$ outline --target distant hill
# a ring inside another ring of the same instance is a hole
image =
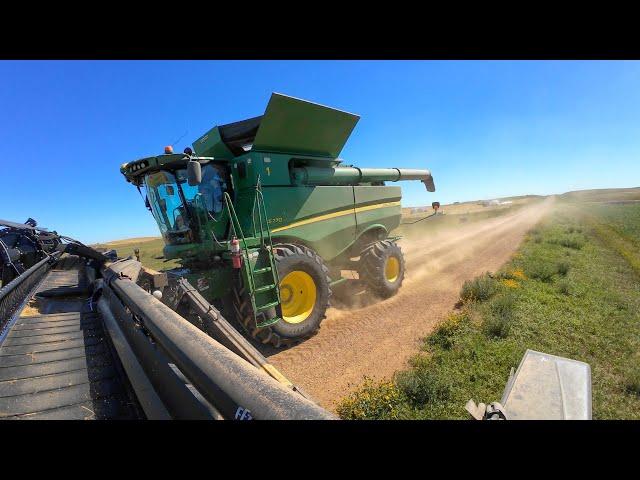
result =
[[[526,195],[507,197],[498,197],[497,200],[504,201],[526,200],[527,199],[540,199],[546,197],[542,195],[537,195],[529,194],[531,195]]]
[[[632,188],[604,189],[581,190],[568,192],[558,196],[559,199],[568,201],[583,202],[599,202],[622,201],[640,201],[640,187],[636,187]]]
[[[153,237],[135,237],[127,239],[123,239],[115,240],[104,242],[99,242],[93,245],[101,246],[99,245],[107,245],[112,248],[119,246],[123,246],[140,243],[143,243],[155,240],[161,239],[161,236],[155,236]]]
[[[640,187],[634,187],[630,188],[620,188],[598,189],[580,190],[567,192],[562,194],[556,195],[558,199],[571,202],[631,202],[640,201]],[[446,205],[442,205],[442,209],[450,213],[456,213],[459,211],[470,210],[473,205],[480,204],[487,201],[487,199],[464,202],[456,202]],[[494,197],[501,202],[523,203],[546,197],[543,195],[520,195],[522,196],[500,197]],[[410,214],[414,208],[421,208],[419,207],[406,207],[402,209],[405,215]],[[430,206],[421,207],[430,210]]]
[[[488,205],[486,199],[482,200],[475,200],[464,202],[456,202],[449,204],[443,204],[440,210],[448,214],[462,214],[471,213],[475,211],[500,208],[507,208],[513,205],[521,205],[535,200],[544,198],[544,196],[538,195],[520,195],[522,196],[500,197],[496,197],[491,200],[498,200],[501,204],[493,205]],[[417,213],[420,209],[431,212],[431,205],[426,206],[410,207],[401,208],[404,215],[411,215]],[[501,202],[509,202],[511,205],[505,205]]]

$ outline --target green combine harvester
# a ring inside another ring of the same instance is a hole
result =
[[[324,317],[334,288],[345,282],[342,271],[356,271],[361,282],[377,297],[387,298],[395,294],[402,284],[405,268],[402,253],[391,233],[401,222],[401,189],[397,186],[385,186],[386,181],[421,180],[429,192],[436,191],[430,170],[360,168],[342,163],[338,156],[359,119],[356,115],[287,96],[273,93],[264,115],[233,123],[214,127],[178,155],[166,146],[164,155],[152,156],[123,164],[120,171],[130,183],[146,189],[146,205],[156,220],[165,242],[163,253],[166,259],[179,259],[182,268],[172,273],[186,277],[208,301],[234,316],[249,334],[263,343],[278,347],[291,344],[315,333]]]

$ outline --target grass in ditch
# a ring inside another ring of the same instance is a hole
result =
[[[546,220],[531,231],[513,260],[495,274],[486,274],[465,284],[461,292],[463,307],[453,314],[425,341],[421,352],[412,359],[410,369],[397,374],[392,382],[378,385],[368,381],[364,389],[345,398],[336,410],[345,419],[469,419],[463,405],[471,398],[487,403],[500,400],[511,368],[517,366],[527,348],[587,362],[592,368],[593,416],[599,419],[640,419],[640,275],[624,255],[610,245],[611,239],[602,236],[587,217],[574,210],[559,209]],[[636,212],[626,211],[625,221],[638,223],[624,227],[629,231],[640,227],[640,205],[611,206],[596,212],[600,225],[608,225],[607,209],[636,208]],[[638,256],[640,250],[630,252]]]

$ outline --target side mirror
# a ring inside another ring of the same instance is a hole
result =
[[[440,203],[436,201],[437,202],[432,202],[432,209],[433,207],[434,211],[436,211],[440,208]]]
[[[187,177],[189,186],[195,186],[200,184],[202,180],[202,173],[201,166],[199,162],[194,160],[189,160],[187,167]]]

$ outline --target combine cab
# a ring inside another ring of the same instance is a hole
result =
[[[430,192],[436,191],[429,170],[360,168],[342,163],[338,156],[359,119],[357,115],[274,93],[263,116],[214,127],[178,155],[168,146],[163,155],[149,157],[124,164],[120,168],[127,181],[146,190],[146,204],[156,220],[165,242],[164,255],[166,259],[178,259],[183,267],[172,273],[187,278],[207,300],[233,313],[248,334],[262,342],[278,347],[312,335],[324,317],[333,290],[346,281],[340,274],[345,270],[357,271],[360,279],[374,295],[384,298],[394,295],[402,284],[405,269],[402,253],[391,233],[401,222],[401,188],[384,184],[401,180],[421,180]]]

